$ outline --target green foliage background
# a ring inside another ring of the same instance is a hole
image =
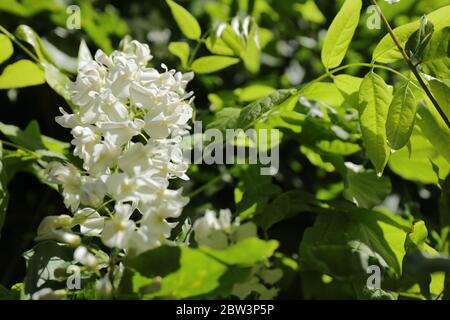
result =
[[[3,159],[1,167],[0,212],[10,197],[6,216],[0,213],[0,282],[5,296],[14,294],[6,289],[17,283],[34,283],[32,266],[27,272],[22,253],[32,248],[37,227],[45,215],[66,211],[58,192],[42,182],[42,167],[52,158],[69,155],[69,134],[54,123],[59,107],[67,105],[62,84],[73,78],[80,41],[84,40],[92,53],[99,47],[109,54],[127,33],[141,42],[149,42],[156,67],[162,63],[184,71],[193,69],[197,74],[189,89],[195,91],[196,117],[212,128],[279,128],[282,133],[280,148],[280,172],[274,177],[260,176],[258,167],[241,165],[229,166],[192,165],[189,174],[191,180],[183,185],[186,194],[191,194],[191,201],[183,214],[183,219],[193,220],[207,209],[230,208],[236,216],[254,221],[260,228],[261,238],[278,240],[279,246],[274,256],[275,242],[242,243],[240,250],[254,253],[243,259],[222,263],[212,258],[233,259],[235,253],[209,252],[187,248],[162,248],[131,261],[122,292],[128,298],[150,298],[172,296],[179,298],[214,298],[226,296],[232,284],[246,277],[252,264],[272,256],[272,263],[284,270],[279,298],[300,299],[337,298],[341,299],[382,298],[434,299],[450,297],[449,222],[450,132],[429,103],[426,107],[417,102],[425,98],[398,52],[379,57],[375,48],[386,35],[385,28],[371,30],[365,25],[371,14],[365,11],[370,1],[363,1],[360,20],[356,15],[359,1],[347,0],[348,14],[340,18],[338,13],[345,1],[311,0],[199,0],[179,1],[195,18],[173,15],[166,1],[73,1],[82,11],[82,30],[64,31],[67,12],[52,0],[33,1],[1,0],[0,5],[0,25],[12,32],[21,24],[29,25],[39,36],[22,27],[22,39],[44,64],[45,75],[33,70],[33,66],[21,66],[30,77],[0,81],[0,129],[2,139],[23,147]],[[430,81],[430,87],[449,118],[450,114],[449,86],[448,14],[432,20],[436,30],[424,50],[417,49],[421,42],[409,36],[421,26],[418,21],[403,41],[408,49],[414,47],[425,72],[444,81]],[[214,26],[239,14],[251,15],[258,27],[261,49],[232,47],[233,39],[214,50],[208,38],[201,47],[197,41],[204,34],[214,35]],[[420,20],[422,15],[450,5],[450,0],[403,0],[393,6],[379,0],[383,13],[394,27]],[[366,289],[367,265],[378,264],[383,270],[382,290]],[[336,52],[336,45],[325,37],[339,41],[353,20],[356,31],[347,51]],[[9,65],[27,57],[16,44],[12,56],[2,51],[7,60],[0,66],[4,76]],[[164,276],[162,291],[142,294],[139,290],[156,276]],[[156,260],[171,264],[176,260],[180,267],[169,274],[147,268]],[[206,286],[192,291],[196,269],[207,268]],[[332,76],[316,79],[340,65],[350,65]],[[371,60],[394,69],[396,74],[385,68],[370,69]],[[65,249],[49,243],[49,250],[65,256]],[[361,170],[353,170],[344,164],[349,161],[361,165]],[[92,298],[89,292],[82,292],[80,298]],[[333,34],[330,25],[337,15]],[[310,101],[298,102],[299,95]],[[197,59],[187,56],[195,51]],[[7,91],[11,86],[24,88]],[[384,121],[380,132],[379,118]]]

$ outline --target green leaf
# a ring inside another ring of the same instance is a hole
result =
[[[6,181],[10,181],[17,172],[23,171],[28,172],[34,175],[43,183],[48,184],[43,174],[44,168],[47,163],[56,159],[61,160],[66,160],[71,157],[70,152],[70,144],[45,136],[41,135],[38,123],[33,119],[28,125],[24,131],[15,126],[11,125],[6,125],[0,122],[0,132],[11,141],[23,148],[9,153],[4,162],[6,176]]]
[[[14,51],[13,46],[10,40],[6,35],[2,34],[0,34],[0,64],[10,58]]]
[[[273,183],[271,176],[265,175],[261,175],[259,166],[255,165],[250,165],[240,174],[240,181],[234,192],[235,194],[236,212],[242,220],[250,218],[263,211],[271,200],[279,194],[281,193],[281,188]]]
[[[195,17],[190,14],[187,10],[175,2],[171,0],[167,0],[167,4],[169,5],[170,9],[175,20],[182,33],[189,39],[196,40],[200,39],[201,35],[201,30],[200,26]]]
[[[0,132],[4,135],[11,141],[16,144],[30,150],[36,150],[44,148],[38,124],[36,120],[32,120],[28,125],[25,130],[22,130],[16,126],[12,125],[7,125],[0,122]]]
[[[22,17],[30,17],[34,15],[43,11],[54,11],[61,10],[60,5],[53,0],[42,0],[38,1],[28,0],[20,0],[22,1],[14,0],[2,0],[0,3],[0,11],[4,11],[8,13]]]
[[[190,50],[188,43],[184,42],[171,42],[168,48],[171,53],[180,59],[182,67],[187,68],[189,58],[189,54]]]
[[[372,60],[381,63],[391,63],[396,61],[402,59],[402,56],[393,40],[389,34],[386,34],[376,47],[372,56]],[[448,25],[448,18],[450,15],[450,6],[446,6],[432,12],[427,15],[428,20],[433,24],[436,30],[440,30]],[[420,26],[420,19],[411,23],[406,24],[394,29],[394,33],[402,46],[403,48],[410,37]]]
[[[44,71],[45,79],[48,85],[58,94],[65,99],[68,104],[73,108],[73,105],[71,101],[71,94],[68,88],[68,86],[71,82],[67,75],[66,75],[60,70],[53,65],[49,63],[45,62],[44,65]]]
[[[258,31],[258,26],[253,23],[251,27],[249,35],[244,53],[242,55],[242,59],[247,70],[254,74],[258,73],[260,69],[260,62],[261,52],[256,43],[254,39],[257,35]]]
[[[220,39],[222,39],[225,44],[234,52],[234,55],[238,56],[242,56],[244,52],[245,49],[242,42],[241,38],[236,34],[231,26],[227,24],[224,30],[221,35]]]
[[[317,143],[316,146],[318,149],[324,152],[338,155],[347,156],[351,155],[361,150],[361,147],[357,144],[349,142],[345,142],[340,140],[334,140],[330,141],[326,140],[322,140]]]
[[[293,7],[294,10],[301,14],[303,18],[307,20],[315,23],[320,24],[324,23],[327,20],[316,4],[313,0],[308,0],[304,3],[295,3]]]
[[[359,89],[361,85],[363,79],[358,77],[353,76],[344,74],[341,74],[334,77],[333,76],[333,80],[337,88],[342,92],[348,96],[359,92]]]
[[[344,97],[344,107],[349,108],[358,109],[358,95],[361,84],[363,79],[358,77],[353,76],[344,74],[341,74],[334,77],[333,78],[334,83]]]
[[[207,125],[207,129],[213,129],[211,128],[220,129],[218,130],[232,129],[236,127],[236,123],[241,111],[241,109],[239,108],[235,108],[229,107],[221,110],[217,112],[213,120]]]
[[[409,38],[406,44],[406,48],[405,49],[410,58],[412,62],[416,65],[422,61],[424,50],[427,46],[430,41],[432,36],[434,32],[434,25],[427,20],[426,16],[423,16],[420,22],[420,26],[418,30]]]
[[[392,188],[390,180],[388,177],[377,177],[377,174],[373,170],[363,171],[355,171],[348,168],[346,178],[346,187],[344,193],[344,197],[348,200],[354,202],[358,207],[365,208],[371,208],[382,203],[382,202],[390,193]]]
[[[439,175],[441,179],[444,179],[450,171],[450,166],[447,161],[443,158],[432,144],[423,136],[422,132],[418,131],[416,126],[410,139],[410,153],[407,148],[403,148],[392,154],[389,162],[389,166],[392,171],[403,178],[403,179],[426,184],[438,184],[438,177],[436,173],[433,169],[433,165],[436,165],[439,169]]]
[[[297,90],[293,89],[281,89],[274,92],[256,101],[251,103],[243,108],[237,121],[237,128],[245,129],[252,125],[256,121],[271,111],[283,104],[296,103],[298,99]]]
[[[321,102],[333,107],[340,107],[345,100],[343,94],[339,90],[335,83],[316,82],[306,86],[301,92],[301,95],[307,99]]]
[[[300,148],[300,150],[307,158],[313,165],[326,171],[327,172],[334,172],[335,168],[333,164],[324,160],[322,156],[318,153],[311,149],[303,145]]]
[[[440,116],[431,104],[429,105],[420,104],[418,110],[419,118],[417,122],[423,133],[423,134],[439,152],[447,161],[450,165],[450,131]]]
[[[331,69],[339,66],[343,60],[345,56],[359,22],[361,8],[362,4],[361,0],[346,0],[343,6],[334,19],[329,29],[325,38],[321,55],[322,62],[326,69]]]
[[[234,56],[235,52],[228,46],[222,38],[217,38],[213,35],[207,38],[205,42],[207,49],[212,53],[216,55]]]
[[[29,60],[23,59],[9,65],[5,68],[3,72],[0,76],[0,89],[4,89],[19,88],[31,86],[38,85],[45,83],[45,79],[43,70],[36,64]]]
[[[272,93],[276,90],[272,87],[266,85],[258,84],[254,84],[243,88],[239,88],[234,90],[233,93],[237,96],[239,100],[245,102],[249,102],[254,101]]]
[[[67,286],[66,281],[57,279],[59,278],[55,274],[55,270],[62,268],[66,269],[71,263],[73,256],[73,249],[72,249],[65,245],[59,244],[53,241],[44,241],[39,243],[30,250],[24,253],[25,260],[27,261],[27,271],[24,280],[24,290],[25,294],[30,295],[39,290],[46,287],[56,289],[66,288]]]
[[[21,25],[16,29],[15,33],[18,39],[24,41],[33,47],[34,51],[35,51],[37,56],[41,62],[44,61],[49,61],[50,63],[54,63],[53,59],[43,44],[39,36],[33,29],[26,25]]]
[[[437,80],[432,80],[430,81],[429,82],[430,86],[430,90],[440,106],[447,117],[447,119],[450,119],[450,87],[444,83]]]
[[[1,231],[4,224],[9,199],[9,195],[7,187],[7,178],[5,169],[3,161],[3,146],[1,142],[0,143],[0,237],[1,235]]]
[[[415,119],[417,102],[412,88],[413,84],[411,81],[403,81],[394,91],[394,96],[389,108],[386,125],[386,133],[389,145],[392,149],[397,150],[405,146],[408,142],[413,130]]]
[[[3,300],[19,300],[20,296],[17,291],[9,290],[3,286],[1,284],[0,287],[0,301]]]
[[[253,220],[258,226],[262,227],[266,231],[275,224],[287,219],[291,218],[302,212],[314,212],[318,207],[320,202],[313,196],[307,193],[296,190],[293,190],[286,192],[279,195],[262,210],[257,213],[253,218]]]
[[[278,247],[278,242],[273,240],[268,241],[264,241],[257,238],[247,238],[234,245],[231,246],[223,250],[212,249],[208,247],[200,247],[201,251],[227,265],[234,265],[246,267],[249,267],[254,265],[260,261],[270,258]]]
[[[428,45],[425,49],[423,56],[422,63],[422,67],[425,72],[437,78],[442,79],[450,79],[450,27],[446,27],[438,31],[432,36],[431,40]]]
[[[390,151],[386,139],[386,122],[389,105],[392,99],[391,91],[382,78],[373,72],[369,72],[365,77],[361,85],[359,95],[359,109],[361,130],[364,144],[367,150],[368,155],[378,174],[382,174],[389,157]]]
[[[442,228],[446,227],[450,225],[450,174],[445,180],[442,185],[442,190],[439,203],[439,213],[440,223]]]
[[[318,271],[331,276],[349,280],[355,278],[359,275],[365,275],[361,281],[356,284],[362,288],[366,286],[367,274],[367,266],[375,263],[384,268],[392,270],[397,277],[401,275],[402,269],[402,261],[405,254],[404,244],[406,239],[409,224],[391,213],[359,209],[346,205],[342,210],[336,209],[332,211],[319,214],[313,227],[306,229],[300,247],[300,265],[303,270]]]
[[[253,265],[270,257],[278,245],[276,241],[264,241],[254,238],[249,238],[223,250],[218,250],[202,247],[196,249],[185,247],[162,247],[144,253],[125,262],[127,273],[123,278],[121,285],[122,291],[131,291],[147,299],[158,297],[180,298],[205,297],[211,298],[218,297],[226,297],[230,295],[233,285],[246,280]],[[158,280],[159,285],[155,286],[155,277],[163,277]]]
[[[428,231],[426,227],[425,222],[421,220],[418,220],[413,223],[411,230],[408,234],[405,244],[405,248],[408,249],[415,248],[419,248],[423,246],[428,237]]]
[[[231,57],[223,56],[205,56],[207,57],[202,57],[195,60],[192,64],[192,70],[196,73],[203,74],[212,73],[226,68],[239,62],[239,59]]]

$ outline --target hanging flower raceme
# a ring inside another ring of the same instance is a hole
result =
[[[69,163],[51,163],[46,170],[48,181],[61,187],[65,205],[73,215],[52,216],[44,219],[38,231],[38,239],[53,239],[77,247],[80,243],[80,236],[99,236],[105,246],[140,253],[168,242],[172,230],[176,224],[167,220],[179,217],[188,200],[180,190],[169,189],[169,180],[178,178],[186,180],[188,165],[183,158],[181,147],[182,136],[189,132],[188,122],[192,116],[192,93],[186,91],[186,86],[193,77],[192,73],[183,74],[169,69],[163,64],[161,72],[147,66],[152,57],[148,46],[137,41],[123,41],[121,50],[108,55],[100,50],[96,52],[95,58],[80,69],[76,81],[70,86],[75,112],[71,115],[60,108],[62,115],[56,118],[57,123],[70,130],[73,137],[74,155],[82,159],[82,170]],[[76,259],[91,266],[95,264],[91,254],[86,247],[76,251]],[[74,231],[75,226],[80,229],[79,233]]]

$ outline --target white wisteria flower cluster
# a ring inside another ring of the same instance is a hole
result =
[[[65,164],[54,162],[49,165],[46,172],[49,182],[60,185],[66,206],[73,215],[48,216],[44,219],[39,227],[37,240],[54,239],[77,247],[80,243],[80,236],[73,228],[77,226],[82,236],[98,236],[106,246],[139,253],[156,247],[167,242],[175,223],[169,220],[179,217],[189,199],[182,196],[182,191],[169,188],[170,180],[177,178],[187,180],[188,165],[183,158],[181,147],[182,136],[188,133],[189,127],[188,122],[192,116],[192,93],[186,92],[186,86],[193,77],[192,73],[181,74],[162,65],[162,72],[147,66],[152,57],[148,45],[135,41],[124,41],[121,45],[121,50],[108,55],[98,49],[94,59],[80,68],[76,81],[71,84],[72,103],[77,107],[71,115],[60,108],[62,115],[56,118],[57,123],[70,130],[73,137],[74,155],[82,159],[82,170],[69,163]],[[80,261],[90,265],[94,264],[92,257],[78,251]],[[114,203],[114,209],[108,210]]]

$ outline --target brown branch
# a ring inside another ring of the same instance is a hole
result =
[[[370,0],[376,6],[386,28],[389,34],[397,47],[400,51],[404,59],[408,66],[414,74],[420,85],[444,121],[450,130],[450,121],[431,92],[421,76],[412,62],[408,56],[405,50],[396,36],[387,19],[378,5],[376,0]]]

